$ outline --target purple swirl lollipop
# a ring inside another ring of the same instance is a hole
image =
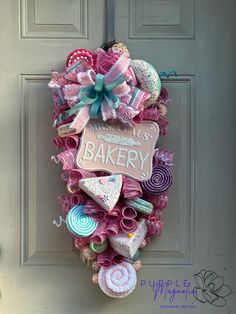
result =
[[[141,185],[144,191],[148,193],[154,194],[158,194],[166,191],[172,185],[172,181],[173,179],[171,170],[167,167],[163,165],[162,165],[157,164],[153,169],[152,175],[150,179],[141,183]]]

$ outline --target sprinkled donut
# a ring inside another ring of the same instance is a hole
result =
[[[146,91],[150,93],[150,98],[145,101],[144,106],[145,108],[148,107],[156,101],[160,93],[161,87],[161,82],[159,76],[157,72],[153,66],[147,62],[143,60],[131,60],[131,66],[141,87],[141,89]]]

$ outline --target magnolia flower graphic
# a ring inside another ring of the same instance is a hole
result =
[[[218,307],[222,307],[226,305],[226,297],[231,294],[232,294],[232,290],[228,285],[224,284],[224,280],[223,276],[218,276],[216,272],[211,271],[202,269],[199,273],[195,274],[194,273],[195,280],[197,285],[194,287],[193,292],[194,297],[200,302],[203,303],[208,303],[213,305],[214,306]]]

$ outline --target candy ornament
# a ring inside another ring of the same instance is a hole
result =
[[[135,288],[137,281],[136,272],[132,264],[126,262],[121,263],[123,264],[114,265],[108,268],[106,267],[101,267],[98,274],[98,283],[103,292],[110,297],[122,298],[130,294]]]
[[[126,205],[129,206],[138,212],[144,214],[144,215],[148,215],[152,212],[153,208],[153,204],[140,198],[133,198],[135,199],[130,199],[126,200]]]
[[[163,193],[164,192],[168,189],[169,189],[172,184],[172,179],[173,181],[171,170],[167,167],[163,165],[156,165],[153,169],[152,177],[148,180],[140,183],[144,191],[148,193],[155,194]]]
[[[84,206],[74,206],[68,213],[66,219],[67,228],[71,231],[71,233],[77,236],[82,237],[86,237],[92,234],[96,229],[98,225],[99,224],[90,217],[83,213]]]

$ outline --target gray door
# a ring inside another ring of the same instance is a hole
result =
[[[47,85],[51,69],[63,70],[66,55],[76,47],[97,48],[105,39],[105,0],[2,0],[0,12],[0,32],[1,148],[0,161],[1,165],[0,216],[0,314],[23,314],[128,313],[233,313],[236,305],[234,295],[229,295],[214,302],[214,292],[224,295],[235,289],[235,251],[232,243],[235,238],[235,158],[236,152],[235,135],[235,42],[234,38],[235,24],[235,0],[218,1],[202,0],[120,0],[115,2],[115,40],[126,42],[133,58],[141,58],[151,63],[160,71],[174,69],[179,76],[163,79],[172,99],[169,114],[170,125],[168,137],[164,141],[164,146],[175,152],[175,182],[170,195],[170,205],[165,212],[165,227],[161,237],[155,240],[142,254],[144,266],[139,274],[137,289],[128,298],[120,300],[108,299],[91,281],[92,271],[83,265],[78,256],[73,250],[71,239],[64,227],[58,229],[51,223],[61,212],[56,200],[57,195],[64,192],[64,187],[60,179],[60,169],[50,161],[50,156],[56,153],[50,141],[55,132],[51,127],[52,98]],[[171,291],[166,293],[157,288],[160,281],[171,289],[182,290],[190,284],[190,288],[198,287],[198,301],[191,293],[186,296],[180,293],[171,298]]]

